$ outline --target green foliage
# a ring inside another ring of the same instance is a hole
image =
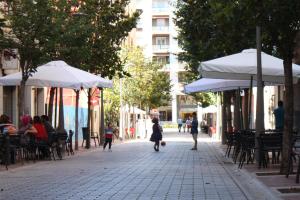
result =
[[[121,77],[126,73],[123,69],[123,64],[119,56],[119,52],[121,49],[121,44],[130,31],[135,27],[140,13],[136,12],[131,15],[126,13],[126,7],[130,1],[128,0],[113,1],[107,0],[86,0],[79,8],[78,12],[83,14],[82,18],[84,18],[85,27],[88,32],[88,37],[84,39],[87,50],[84,55],[88,59],[82,64],[93,73],[100,74],[104,77],[109,77],[111,78],[116,74]]]
[[[170,93],[171,88],[169,79],[168,74],[159,71],[159,66],[153,63],[146,60],[141,49],[137,47],[133,47],[131,48],[125,48],[122,54],[128,72],[130,76],[124,78],[123,82],[122,97],[126,102],[131,105],[135,105],[143,109],[147,110],[168,104],[171,98]]]
[[[105,89],[104,92],[104,98],[105,96],[104,105],[104,109],[105,119],[106,123],[108,121],[115,125],[119,123],[120,105],[120,93],[119,82],[120,82],[118,78],[114,78],[113,81],[114,87],[111,89]]]
[[[189,64],[188,69],[195,74],[194,80],[199,77],[198,66],[199,68],[199,62],[238,52],[246,48],[255,47],[255,27],[252,22],[245,21],[252,13],[244,11],[243,9],[239,7],[239,1],[231,0],[227,0],[226,3],[222,0],[214,0],[208,1],[204,0],[192,1],[185,1],[179,0],[177,6],[175,23],[179,28],[178,38],[179,44],[185,52],[179,53],[179,58]]]
[[[26,81],[31,74],[35,72],[35,68],[39,65],[52,60],[63,60],[75,67],[81,68],[96,74],[101,74],[102,77],[112,77],[116,74],[122,76],[127,73],[123,69],[123,64],[119,56],[120,47],[121,43],[136,24],[139,14],[136,12],[131,15],[126,13],[126,7],[129,3],[129,0],[112,1],[110,0],[84,0],[86,1],[72,0],[49,1],[41,0],[7,0],[0,3],[7,3],[7,9],[0,12],[5,18],[0,20],[0,27],[3,27],[5,19],[7,28],[0,44],[1,49],[8,48],[14,48],[18,49],[22,78],[21,86],[24,86]],[[23,102],[22,98],[23,94],[20,97],[19,102]],[[20,106],[19,110],[24,110]]]
[[[293,123],[293,93],[292,70],[292,61],[294,52],[296,47],[295,42],[296,37],[300,29],[300,0],[288,0],[284,1],[280,0],[252,1],[254,0],[216,0],[206,1],[202,0],[194,1],[190,0],[186,1],[178,0],[175,23],[180,29],[178,38],[183,49],[186,51],[180,55],[182,59],[190,63],[190,70],[197,72],[199,61],[203,61],[207,59],[211,59],[236,52],[246,48],[255,47],[255,26],[262,26],[262,47],[263,51],[271,53],[283,59],[285,79],[285,125],[283,139],[283,159],[281,171],[289,172],[288,162],[290,154]]]
[[[189,94],[195,98],[195,102],[196,101],[201,103],[203,108],[208,107],[210,105],[216,105],[217,101],[217,97],[216,94],[209,92],[205,93],[195,93]]]
[[[37,65],[42,63],[45,59],[44,54],[47,48],[47,41],[51,40],[52,34],[52,29],[54,25],[52,21],[52,5],[51,1],[45,1],[41,0],[31,1],[11,0],[7,2],[9,12],[4,12],[4,10],[1,10],[5,20],[7,20],[3,43],[1,43],[2,48],[14,48],[18,49],[21,70],[22,72],[22,77],[23,81],[26,81],[30,75],[30,74],[34,72]]]

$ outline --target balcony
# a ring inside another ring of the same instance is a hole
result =
[[[169,33],[169,26],[153,26],[152,29],[153,33],[156,34],[154,33],[158,34]]]
[[[167,53],[169,50],[169,45],[153,45],[153,52],[156,53]]]
[[[161,69],[158,70],[164,72],[169,72],[170,70],[170,64],[163,64],[161,65]]]
[[[167,6],[162,6],[158,7],[152,7],[152,14],[155,15],[168,15],[170,11],[170,8]]]

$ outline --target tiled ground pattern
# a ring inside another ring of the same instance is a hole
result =
[[[122,199],[131,200],[135,199],[148,200],[164,200],[183,199],[181,200],[202,199],[215,200],[219,199],[230,200],[234,199],[239,200],[247,199],[247,198],[230,176],[225,171],[217,156],[221,156],[214,149],[214,145],[206,142],[200,142],[198,151],[194,151],[188,150],[192,147],[192,142],[176,142],[168,141],[166,147],[162,148],[160,152],[155,153],[150,142],[142,142],[113,145],[113,152],[104,152],[100,149],[77,156],[70,157],[61,161],[46,161],[31,165],[7,171],[0,172],[0,200],[7,200],[19,199],[26,200],[62,200],[71,199],[77,200],[82,199],[86,200],[107,199]],[[189,134],[184,137],[190,137]]]

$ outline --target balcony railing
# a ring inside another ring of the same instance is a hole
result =
[[[153,45],[153,51],[168,51],[169,49],[169,45]]]
[[[169,27],[167,26],[153,26],[152,29],[153,31],[162,32],[168,32],[169,31]]]

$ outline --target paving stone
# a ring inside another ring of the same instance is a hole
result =
[[[153,200],[157,199],[161,200],[168,199],[188,200],[195,199],[248,199],[228,174],[219,161],[217,151],[212,151],[213,146],[206,139],[202,139],[205,135],[200,136],[199,141],[199,151],[190,151],[192,144],[192,138],[189,134],[165,133],[164,136],[168,144],[157,153],[153,151],[153,144],[147,141],[128,143],[113,145],[113,152],[102,152],[101,148],[76,156],[71,156],[61,161],[52,161],[38,162],[35,164],[6,171],[0,171],[0,186],[4,189],[0,193],[0,200],[23,199],[56,200],[65,199],[79,200],[82,199],[103,199]],[[175,137],[190,141],[191,142],[183,142],[171,140]]]

